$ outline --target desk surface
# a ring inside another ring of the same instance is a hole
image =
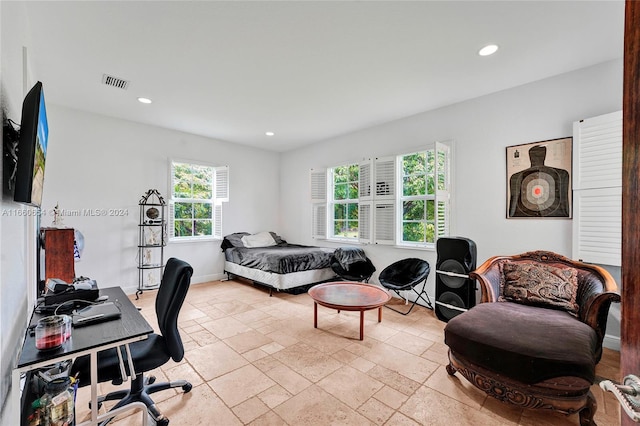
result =
[[[52,350],[39,351],[35,346],[35,336],[27,332],[18,363],[18,369],[37,363],[57,358],[63,355],[71,355],[75,353],[132,338],[147,335],[153,332],[153,329],[129,299],[120,287],[100,289],[100,294],[109,296],[108,300],[117,304],[121,309],[122,314],[121,318],[72,329],[72,337],[59,348]],[[45,315],[34,313],[31,320],[32,325]]]

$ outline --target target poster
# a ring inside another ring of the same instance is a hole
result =
[[[507,218],[571,218],[571,189],[572,137],[564,138],[506,147],[507,169]]]

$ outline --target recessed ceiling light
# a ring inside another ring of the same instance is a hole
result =
[[[275,134],[275,133],[271,131],[269,131],[265,132],[265,135],[268,136],[274,136]]]
[[[147,104],[153,103],[152,102],[152,100],[147,98],[142,97],[138,97],[137,100],[142,103]]]
[[[479,50],[478,54],[481,56],[488,56],[493,54],[498,50],[498,46],[493,44],[486,46]]]

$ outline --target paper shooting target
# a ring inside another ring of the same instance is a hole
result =
[[[572,137],[551,140],[507,147],[507,175],[508,181],[507,204],[507,218],[543,218],[548,217],[571,218],[571,147]],[[522,152],[527,152],[528,162],[524,156]]]
[[[537,172],[529,175],[523,179],[522,186],[522,192],[521,197],[523,205],[528,209],[535,211],[541,211],[550,208],[556,200],[555,195],[556,190],[554,178],[548,174],[543,172]]]

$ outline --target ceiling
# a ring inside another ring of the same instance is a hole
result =
[[[47,102],[106,115],[281,152],[335,136],[595,64],[623,57],[624,1],[496,1],[410,1],[290,1],[217,1],[65,2],[25,2],[31,40],[29,59],[38,79],[44,82]],[[104,73],[130,81],[126,91],[101,84]],[[501,46],[494,56],[481,57],[476,52],[490,42]],[[141,96],[154,100],[147,106],[136,100]],[[265,136],[265,131],[275,131],[275,136]]]

